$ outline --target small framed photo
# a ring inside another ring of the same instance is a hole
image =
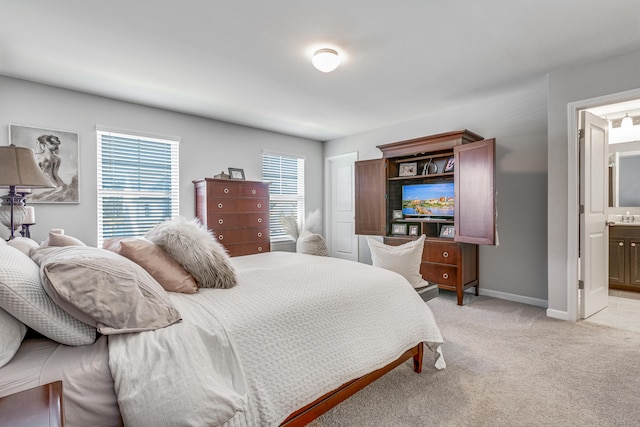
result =
[[[404,176],[413,176],[417,175],[417,162],[412,162],[410,163],[401,163],[399,166],[399,176],[403,177]]]
[[[403,219],[404,217],[402,211],[403,210],[393,210],[392,213],[392,218],[395,219]]]
[[[409,225],[409,230],[408,234],[411,236],[418,236],[419,232],[419,226],[417,225]]]
[[[443,225],[440,231],[440,233],[439,237],[444,238],[454,238],[455,232],[454,226],[452,225]]]
[[[407,224],[401,223],[393,223],[391,232],[395,235],[406,235],[407,233]]]
[[[229,167],[228,170],[230,178],[230,179],[241,180],[245,180],[245,174],[243,169],[233,168]]]
[[[444,168],[444,172],[453,172],[454,170],[454,157],[450,157],[447,161]]]

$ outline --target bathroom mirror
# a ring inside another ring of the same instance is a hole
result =
[[[631,208],[636,207],[640,207],[640,142],[634,142],[609,145],[610,158],[609,165],[609,188],[610,192],[609,203],[609,207]]]

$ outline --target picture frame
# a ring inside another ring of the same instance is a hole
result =
[[[455,235],[455,229],[453,225],[443,225],[441,228],[440,232],[439,237],[444,238],[449,238],[453,239]]]
[[[403,223],[393,223],[391,232],[395,235],[406,235],[407,233],[407,224]]]
[[[42,171],[51,181],[56,188],[33,189],[28,201],[29,204],[44,203],[67,204],[79,204],[79,133],[75,132],[38,127],[9,124],[9,142],[17,146],[29,148],[33,150],[37,161]]]
[[[393,210],[392,213],[392,218],[395,219],[403,219],[404,217],[402,210]]]
[[[409,229],[408,234],[411,236],[418,236],[419,232],[419,225],[415,225],[415,224],[413,225],[409,225]]]
[[[443,172],[447,173],[448,172],[453,172],[454,170],[454,157],[450,157],[447,161],[445,166]]]
[[[412,162],[408,163],[400,163],[398,176],[402,177],[405,176],[416,176],[417,174],[417,162]]]
[[[235,180],[245,180],[245,174],[243,169],[237,168],[233,168],[229,167],[228,170],[230,179]]]

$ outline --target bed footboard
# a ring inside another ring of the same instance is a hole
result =
[[[305,425],[337,405],[390,371],[410,358],[413,358],[414,371],[419,374],[422,369],[422,363],[424,348],[424,344],[422,342],[404,353],[397,359],[384,367],[370,373],[347,383],[335,390],[326,394],[317,400],[293,413],[281,424],[281,427],[296,427]]]

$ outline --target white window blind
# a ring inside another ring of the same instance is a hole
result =
[[[100,248],[104,240],[115,236],[142,236],[156,224],[179,215],[179,202],[178,167],[179,163],[178,148],[179,141],[158,139],[126,134],[98,131],[97,146],[98,158],[97,162],[98,224],[98,244]]]
[[[292,240],[285,232],[281,222],[281,216],[294,216],[300,224],[304,220],[305,204],[304,179],[304,157],[285,154],[263,152],[263,181],[270,183],[269,189],[270,199],[270,233],[272,242]]]

